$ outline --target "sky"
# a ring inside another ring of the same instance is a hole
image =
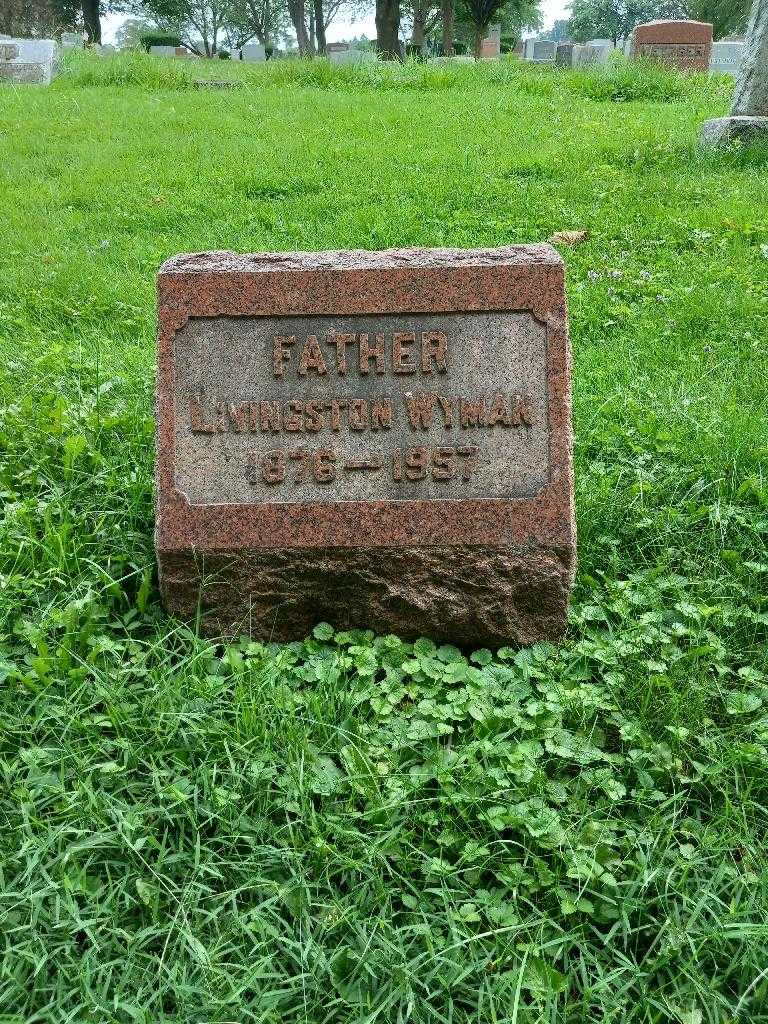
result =
[[[369,38],[374,38],[376,34],[373,14],[368,17],[357,19],[353,22],[340,18],[329,26],[327,37],[329,42],[343,41],[355,36],[365,35]],[[541,6],[545,29],[551,27],[555,19],[567,17],[567,10],[570,0],[542,0]],[[125,19],[122,15],[109,14],[102,19],[102,34],[104,43],[114,43],[115,33]]]

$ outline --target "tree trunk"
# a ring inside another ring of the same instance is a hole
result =
[[[82,0],[83,18],[87,41],[88,45],[101,44],[101,28],[99,6],[99,0]]]
[[[399,34],[400,14],[400,0],[376,0],[376,13],[377,49],[384,59],[391,60],[400,60]]]
[[[731,116],[768,117],[768,4],[763,0],[753,0],[753,6],[746,38],[745,51],[731,106]]]
[[[316,51],[315,28],[315,18],[314,11],[310,9],[308,27],[309,35],[309,44],[311,53],[314,54]]]
[[[482,49],[482,41],[485,35],[485,28],[481,27],[475,26],[474,35],[474,42],[473,49],[475,60],[480,60]]]
[[[323,6],[323,0],[314,0],[315,27],[316,31],[316,51],[318,55],[324,56],[326,52],[325,19],[325,14]]]
[[[288,0],[288,8],[292,23],[296,34],[298,47],[300,56],[305,57],[310,55],[311,51],[305,16],[304,0]]]
[[[454,52],[453,36],[454,34],[454,0],[442,0],[441,6],[442,22],[442,30],[443,52],[445,56],[453,56]]]
[[[413,15],[413,26],[411,40],[411,44],[421,52],[425,42],[425,29],[427,12],[425,0],[415,0]]]

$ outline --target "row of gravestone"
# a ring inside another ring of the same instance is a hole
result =
[[[633,57],[642,56],[651,58],[684,70],[707,71],[737,75],[743,57],[745,45],[743,40],[726,40],[713,43],[711,24],[689,21],[659,21],[637,26],[632,35],[623,44],[615,45],[610,39],[594,39],[584,44],[565,42],[559,43],[552,40],[525,40],[523,59],[539,63],[574,67],[586,64],[605,63],[614,51]]]
[[[349,43],[329,43],[326,49],[326,55],[330,62],[335,64],[361,61],[367,59],[376,60],[375,52],[371,50],[362,50]],[[231,59],[247,62],[262,62],[266,60],[266,51],[264,45],[260,43],[250,43],[231,53]],[[196,57],[185,47],[163,46],[151,46],[149,50],[152,55],[167,57]]]

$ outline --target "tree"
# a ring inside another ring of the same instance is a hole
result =
[[[566,41],[569,37],[568,30],[568,19],[558,19],[554,21],[551,31],[546,33],[546,38],[558,42]]]
[[[671,9],[677,13],[670,16],[680,16],[695,20],[713,24],[713,35],[716,40],[735,32],[745,32],[750,10],[750,0],[684,0],[678,5],[673,5]]]
[[[403,23],[410,28],[410,45],[417,50],[422,51],[427,38],[439,24],[441,16],[440,0],[407,0],[401,3],[401,28]]]
[[[443,52],[444,56],[452,56],[454,53],[454,22],[455,18],[454,9],[454,0],[442,0],[441,5],[442,34]]]
[[[658,0],[572,0],[571,15],[568,26],[571,37],[574,41],[581,43],[593,38],[609,38],[616,45],[620,40],[628,37],[636,25],[653,19],[660,16]]]
[[[474,54],[477,59],[480,55],[482,41],[490,24],[495,21],[501,22],[503,34],[519,35],[523,29],[538,28],[541,23],[541,17],[538,0],[458,0],[456,11],[458,19],[469,30]]]
[[[118,49],[123,50],[138,49],[141,45],[140,37],[142,33],[154,30],[155,26],[149,21],[139,18],[127,18],[116,31],[115,36],[115,43]]]
[[[0,33],[18,38],[43,37],[50,37],[63,30],[76,28],[80,14],[79,5],[61,0],[0,0]]]
[[[116,0],[113,9],[151,19],[161,29],[176,33],[191,51],[201,56],[215,56],[232,23],[232,0]]]
[[[395,60],[400,59],[399,31],[400,25],[400,0],[376,0],[375,20],[377,35],[377,49],[383,58],[389,60]]]

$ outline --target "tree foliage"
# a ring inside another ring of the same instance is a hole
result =
[[[0,33],[14,37],[47,37],[76,26],[81,19],[79,4],[70,0],[0,0]]]
[[[473,48],[476,58],[480,55],[481,41],[491,23],[497,21],[502,24],[502,30],[510,34],[518,33],[525,28],[537,28],[542,23],[538,0],[458,0],[456,8],[457,20],[470,28],[472,35]]]
[[[744,28],[749,14],[749,0],[572,0],[569,27],[571,38],[580,43],[592,38],[610,38],[615,42],[630,35],[636,25],[656,19],[688,19],[712,23],[715,39]]]
[[[659,17],[659,0],[573,0],[571,7],[571,17],[569,23],[570,37],[575,41],[581,43],[593,38],[610,38],[614,43],[629,36],[636,25]]]

